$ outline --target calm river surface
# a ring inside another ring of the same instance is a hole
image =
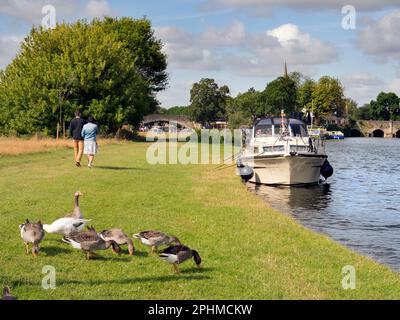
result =
[[[341,141],[328,141],[326,150],[329,156],[329,160],[335,171],[333,176],[328,179],[329,187],[320,186],[305,188],[256,186],[252,184],[248,184],[249,189],[254,191],[273,207],[282,212],[289,214],[305,226],[329,236],[333,239],[361,253],[389,266],[396,271],[400,271],[400,214],[399,201],[400,173],[399,169],[400,151],[400,139],[358,138],[348,138]]]

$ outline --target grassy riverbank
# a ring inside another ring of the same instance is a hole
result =
[[[73,148],[73,143],[71,139],[60,139],[58,140],[50,138],[40,138],[33,136],[35,137],[23,138],[18,138],[0,137],[0,156],[9,155],[18,155],[32,153],[39,153],[51,151],[64,149]],[[114,139],[99,139],[99,143],[103,145],[118,142]]]
[[[345,248],[323,236],[305,229],[292,219],[267,207],[261,199],[246,190],[234,173],[234,169],[216,170],[216,165],[148,165],[145,156],[148,143],[125,143],[102,146],[93,169],[74,167],[71,162],[71,150],[61,150],[38,154],[0,157],[0,190],[2,197],[0,228],[0,284],[8,284],[20,299],[326,299],[400,299],[400,276],[386,268]],[[41,219],[45,223],[53,221],[72,209],[72,195],[77,189],[85,193],[81,200],[81,209],[99,231],[109,227],[120,227],[130,235],[140,230],[158,229],[177,236],[186,244],[198,250],[203,259],[203,267],[198,271],[190,261],[181,266],[182,275],[173,274],[172,267],[149,253],[146,248],[136,242],[136,254],[132,257],[127,255],[115,256],[111,251],[101,252],[96,260],[86,261],[82,253],[58,242],[60,237],[46,234],[40,257],[26,256],[17,226],[27,218],[34,220]],[[57,274],[56,290],[42,290],[42,268],[46,265],[55,266]],[[356,290],[342,290],[342,267],[346,265],[353,265],[356,270]]]

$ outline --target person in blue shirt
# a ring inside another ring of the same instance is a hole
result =
[[[88,157],[88,167],[92,169],[95,154],[97,153],[98,149],[98,147],[96,137],[99,131],[94,119],[92,116],[89,116],[87,120],[88,123],[84,125],[81,132],[81,136],[83,137],[84,141],[84,152]]]

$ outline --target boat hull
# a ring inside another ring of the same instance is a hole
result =
[[[297,155],[293,156],[289,155],[283,156],[284,155],[271,157],[270,156],[251,158],[248,159],[244,158],[242,160],[243,164],[251,167],[254,171],[254,175],[249,181],[257,184],[278,185],[307,185],[318,184],[320,179],[320,170],[327,157],[326,155],[311,155],[303,156]]]

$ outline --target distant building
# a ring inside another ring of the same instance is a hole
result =
[[[330,115],[330,116],[323,117],[325,118],[326,124],[334,124],[339,126],[343,126],[347,124],[348,124],[348,119],[343,117],[338,117],[334,115]]]

